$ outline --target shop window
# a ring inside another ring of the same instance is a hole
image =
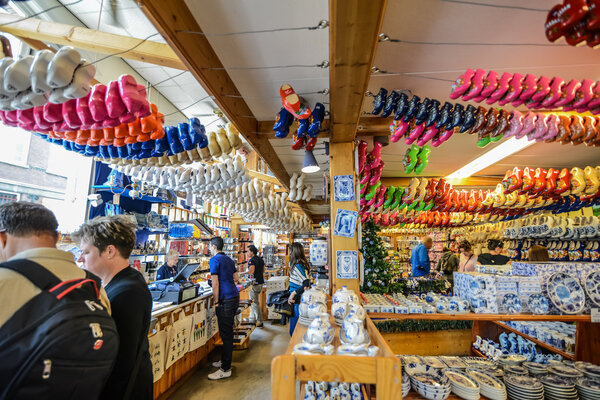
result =
[[[2,192],[0,192],[0,204],[4,204],[6,203],[13,202],[17,201],[17,194]]]
[[[19,128],[13,127],[3,126],[1,130],[3,138],[2,145],[0,148],[0,162],[2,162],[20,166],[27,166],[28,156],[31,139],[31,134]]]

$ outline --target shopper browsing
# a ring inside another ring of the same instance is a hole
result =
[[[109,314],[110,304],[104,290],[99,287],[99,278],[77,267],[72,253],[56,249],[58,221],[50,210],[39,204],[19,202],[0,204],[0,261],[8,261],[0,264],[0,346],[0,399],[98,399],[112,368],[119,345],[114,323]],[[79,370],[57,370],[57,355],[84,369],[93,368],[95,374],[86,376],[83,382]],[[92,326],[104,336],[99,343],[88,326]]]
[[[430,272],[430,260],[428,251],[432,248],[433,244],[433,240],[430,236],[425,236],[419,244],[412,249],[411,257],[412,273],[413,277],[419,277],[428,275]]]
[[[469,241],[463,240],[459,245],[460,260],[459,265],[459,272],[474,272],[476,269],[477,260],[477,256],[473,252],[472,247]]]
[[[157,280],[169,279],[177,275],[178,270],[177,269],[177,265],[179,258],[179,253],[174,250],[170,250],[166,255],[166,262],[158,269],[156,279]]]
[[[487,246],[489,253],[484,253],[478,256],[478,262],[483,265],[506,265],[510,260],[510,258],[506,256],[501,254],[503,250],[503,241],[496,239],[489,239],[487,242]]]
[[[223,343],[221,357],[221,361],[214,362],[212,365],[219,370],[208,375],[208,379],[215,380],[227,378],[231,377],[231,367],[233,348],[233,330],[234,320],[239,304],[239,293],[236,284],[239,280],[239,276],[234,261],[223,252],[224,243],[222,237],[213,237],[210,242],[209,250],[213,256],[209,261],[213,294],[216,310],[219,332]]]
[[[306,258],[303,246],[299,243],[292,243],[290,253],[290,282],[289,284],[290,296],[287,303],[294,305],[294,315],[290,319],[290,329],[289,327],[290,336],[292,336],[299,318],[299,306],[303,292],[306,288],[310,287],[309,272],[310,271],[309,264]]]
[[[252,301],[251,310],[251,316],[257,323],[256,327],[263,328],[263,317],[259,299],[264,285],[264,262],[262,258],[258,256],[258,249],[253,245],[249,246],[249,250],[252,255],[251,259],[248,261],[249,273],[253,275],[254,279],[254,283],[250,291]]]
[[[82,225],[74,235],[80,242],[81,255],[78,261],[83,263],[84,268],[100,276],[111,303],[112,313],[120,339],[119,350],[114,368],[101,395],[101,399],[112,400],[119,399],[133,399],[140,400],[153,399],[153,378],[147,338],[151,316],[152,299],[144,278],[140,272],[130,267],[128,259],[136,242],[136,226],[130,221],[121,216],[107,216],[96,218]]]
[[[444,246],[443,253],[438,263],[438,270],[443,274],[445,279],[452,283],[453,283],[453,273],[458,270],[459,261],[457,256],[448,248]]]

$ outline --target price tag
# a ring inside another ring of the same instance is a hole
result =
[[[591,311],[591,322],[594,323],[600,323],[600,308],[592,308]]]
[[[120,194],[113,194],[113,204],[115,205],[119,205],[120,203]]]

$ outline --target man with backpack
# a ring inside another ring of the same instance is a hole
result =
[[[53,213],[40,204],[13,202],[0,205],[0,261],[7,261],[0,264],[0,357],[0,399],[97,399],[112,369],[119,344],[114,322],[110,316],[110,304],[97,276],[77,267],[72,254],[56,249],[58,223]]]
[[[453,272],[458,270],[459,261],[457,256],[449,248],[445,247],[443,249],[443,253],[438,263],[438,270],[445,276],[443,277],[453,285]]]

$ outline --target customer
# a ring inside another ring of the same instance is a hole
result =
[[[413,277],[418,277],[427,276],[430,272],[430,260],[428,251],[432,248],[433,244],[433,240],[430,236],[425,236],[419,244],[412,249],[411,257],[412,273]]]
[[[310,287],[309,273],[310,269],[302,244],[296,242],[291,244],[290,257],[290,282],[289,284],[290,296],[287,303],[294,305],[294,315],[290,319],[290,329],[289,327],[290,336],[292,336],[299,318],[299,306],[303,292],[306,288]]]
[[[133,399],[140,400],[153,399],[153,376],[147,336],[151,317],[152,299],[143,276],[139,271],[130,267],[128,259],[136,242],[136,226],[129,220],[121,216],[106,216],[96,218],[82,225],[74,236],[80,243],[81,255],[78,261],[83,263],[84,268],[100,276],[111,303],[112,313],[120,339],[119,350],[114,368],[101,395],[101,399],[111,400],[118,399]]]
[[[438,263],[438,270],[443,274],[445,279],[452,283],[453,283],[453,273],[458,270],[459,261],[457,256],[448,248],[444,246],[443,253]]]
[[[179,258],[179,253],[174,250],[170,250],[166,255],[166,262],[161,266],[157,272],[156,280],[169,279],[177,275],[178,271],[177,269],[177,265]]]
[[[253,275],[254,279],[254,283],[250,291],[252,302],[250,315],[257,323],[256,327],[263,328],[263,317],[260,302],[260,295],[262,291],[264,283],[264,262],[262,258],[258,256],[258,250],[254,245],[250,245],[249,250],[252,255],[251,259],[248,261],[249,273]]]
[[[501,254],[503,250],[503,241],[496,239],[489,239],[487,242],[487,246],[489,253],[484,253],[478,256],[477,260],[480,264],[485,265],[506,265],[510,260],[510,258],[506,256]]]
[[[532,245],[528,252],[528,260],[534,262],[545,262],[550,261],[549,254],[547,248],[543,246],[537,245]]]
[[[82,315],[80,309],[61,307],[68,302],[73,305],[70,294],[78,295],[81,302],[84,292],[77,290],[65,295],[55,306],[48,302],[82,280],[88,275],[75,264],[73,254],[55,248],[59,237],[57,230],[58,223],[54,214],[48,209],[40,204],[20,202],[11,202],[0,205],[0,274],[0,336],[4,338],[18,336],[7,345],[0,345],[0,353],[3,361],[0,367],[0,398],[45,398],[68,399],[77,398],[98,399],[112,367],[109,363],[104,367],[96,364],[101,358],[113,362],[117,352],[118,337],[106,329],[109,323],[114,330],[114,324],[108,316],[110,305],[105,291],[100,287],[98,295],[91,295],[87,301],[93,309],[83,309],[90,315]],[[94,375],[86,377],[85,388],[76,378],[76,372],[66,370],[50,376],[59,379],[43,379],[41,365],[36,363],[29,368],[25,363],[33,355],[32,348],[36,349],[36,359],[45,358],[51,368],[57,351],[73,363],[86,367],[96,367]],[[89,349],[94,354],[89,354],[81,348],[94,340],[91,331],[56,331],[58,325],[74,327],[78,324],[92,323],[99,329],[104,330],[104,340],[96,351]],[[65,282],[60,290],[49,295],[48,289],[43,291],[24,275],[43,278]],[[58,340],[49,350],[48,342],[50,336]],[[47,309],[33,309],[28,308],[42,303]],[[54,311],[60,306],[64,312],[58,316]],[[79,313],[76,320],[72,317],[75,312]]]
[[[477,256],[473,252],[471,244],[468,240],[463,240],[459,245],[459,251],[461,256],[460,259],[458,272],[474,272],[476,269],[477,260]]]
[[[239,280],[239,276],[234,261],[223,252],[224,243],[222,237],[213,237],[210,242],[209,250],[213,256],[209,261],[212,285],[213,295],[215,303],[219,332],[223,343],[221,356],[221,360],[212,364],[215,367],[220,369],[208,375],[208,379],[215,380],[227,378],[231,377],[231,367],[233,348],[233,330],[234,320],[239,304],[239,293],[236,284]]]

